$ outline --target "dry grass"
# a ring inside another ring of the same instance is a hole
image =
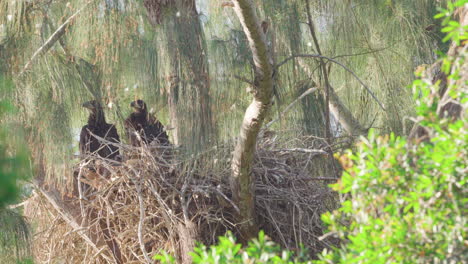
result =
[[[214,244],[219,236],[230,230],[237,234],[235,221],[236,207],[230,199],[231,195],[227,182],[230,175],[230,161],[233,145],[229,144],[211,149],[195,157],[185,158],[171,150],[172,154],[164,154],[168,149],[149,147],[136,149],[123,144],[120,149],[130,157],[121,162],[113,162],[91,157],[77,166],[75,178],[87,183],[92,187],[87,187],[74,181],[74,190],[64,197],[65,203],[78,223],[80,228],[73,228],[42,195],[35,196],[26,209],[26,215],[35,222],[34,250],[37,263],[116,263],[117,250],[110,251],[108,246],[117,245],[124,263],[151,263],[151,257],[163,249],[178,256],[179,262],[187,262],[186,254],[197,240],[206,244]],[[333,243],[330,239],[320,240],[323,230],[320,215],[336,206],[336,195],[327,187],[328,179],[323,176],[334,177],[336,166],[321,149],[324,145],[323,140],[303,136],[292,142],[281,142],[275,134],[264,136],[258,145],[254,169],[256,180],[256,210],[260,226],[273,240],[290,249],[299,248],[301,243],[314,254]],[[287,149],[283,146],[296,146]],[[85,240],[86,235],[91,242]]]

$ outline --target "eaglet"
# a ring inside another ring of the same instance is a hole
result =
[[[82,106],[88,109],[90,112],[87,125],[83,126],[80,136],[80,142],[79,146],[81,155],[86,156],[93,153],[97,153],[101,157],[116,160],[119,153],[119,149],[117,146],[109,144],[100,140],[93,135],[95,135],[108,141],[114,143],[119,143],[120,139],[115,126],[111,124],[106,123],[104,112],[102,107],[98,101],[92,100],[94,101],[85,102]]]
[[[147,111],[147,106],[145,102],[141,100],[136,100],[129,105],[135,110],[125,121],[124,125],[128,135],[131,145],[137,147],[141,146],[141,143],[148,144],[152,143],[154,141],[160,145],[166,146],[170,144],[168,137],[164,129],[164,126],[153,116]]]

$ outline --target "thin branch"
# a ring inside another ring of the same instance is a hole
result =
[[[370,54],[377,53],[385,50],[389,48],[389,46],[383,48],[372,50],[364,52],[351,54],[346,54],[338,55],[331,58],[334,59],[345,57],[349,57],[360,56]]]
[[[41,181],[37,179],[34,179],[33,182],[34,187],[43,195],[52,206],[60,215],[65,222],[74,229],[74,233],[75,232],[96,252],[96,256],[99,255],[111,263],[112,259],[104,253],[102,249],[100,250],[95,242],[86,234],[86,230],[76,220],[69,211],[67,207],[66,207],[61,199],[57,197],[58,196],[51,191],[45,190]]]
[[[152,263],[152,260],[149,258],[148,253],[145,248],[143,235],[143,231],[145,218],[145,208],[143,199],[141,191],[141,175],[139,180],[138,178],[138,183],[137,180],[134,180],[135,185],[136,183],[136,188],[138,196],[139,207],[140,213],[139,211],[140,217],[139,215],[138,230],[138,241],[145,260],[148,263]]]
[[[289,149],[283,149],[273,150],[276,152],[298,152],[302,153],[317,154],[327,155],[329,153],[325,151],[320,149],[313,149],[295,148],[291,148]]]
[[[314,54],[295,54],[283,60],[283,61],[276,65],[275,69],[277,69],[281,66],[293,59],[298,58],[320,58],[325,59],[334,63],[340,66],[346,70],[348,72],[362,85],[378,104],[382,110],[386,111],[385,107],[383,105],[377,98],[374,94],[364,82],[351,70],[349,68],[338,61],[332,58],[327,57],[322,55]]]
[[[234,78],[246,83],[247,83],[253,87],[255,86],[254,82],[250,80],[247,78],[237,75],[233,75]]]
[[[283,110],[277,118],[271,121],[267,124],[264,126],[263,130],[267,129],[268,128],[274,123],[278,121],[282,115],[283,115],[292,108],[292,106],[305,97],[310,94],[311,94],[317,90],[319,88],[310,88],[307,90],[292,102]]]
[[[29,69],[32,64],[37,57],[45,53],[64,35],[69,24],[73,21],[75,17],[85,9],[92,1],[93,0],[89,0],[83,7],[78,10],[65,21],[48,39],[40,48],[36,50],[36,52],[32,55],[31,59],[27,62],[23,69],[18,76],[22,76],[25,72],[25,71]]]
[[[340,178],[324,177],[302,177],[304,178],[299,178],[300,180],[307,181],[338,181],[339,179]]]

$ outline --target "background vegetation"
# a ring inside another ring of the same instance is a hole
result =
[[[368,137],[362,137],[356,149],[349,151],[339,159],[345,170],[339,183],[332,185],[334,189],[347,197],[338,210],[325,213],[322,218],[329,228],[329,232],[324,236],[337,236],[343,241],[342,245],[331,250],[325,250],[316,263],[463,263],[467,220],[462,208],[467,201],[463,191],[467,180],[468,121],[466,116],[458,120],[439,117],[438,111],[445,102],[436,95],[442,85],[440,81],[434,83],[420,72],[420,79],[414,81],[411,90],[415,94],[417,118],[429,135],[428,139],[421,141],[393,134],[380,136],[372,129]],[[231,235],[220,237],[220,243],[208,248],[202,245],[195,249],[193,255],[195,263],[313,263],[303,256],[303,248],[297,252],[283,251],[271,241],[266,240],[261,232],[259,238],[251,241],[246,247],[236,243]],[[444,70],[448,80],[448,91],[451,99],[461,105],[466,115],[467,97],[466,63],[467,55],[465,46],[457,56],[443,58]],[[442,31],[447,33],[446,41],[452,40],[459,45],[468,39],[468,28],[451,19],[455,8],[461,6],[463,2],[459,2],[440,13],[437,18],[444,18]],[[165,253],[155,257],[165,263],[172,263],[173,259]]]

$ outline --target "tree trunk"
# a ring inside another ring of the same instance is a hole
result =
[[[160,25],[165,36],[164,53],[168,56],[169,64],[167,73],[169,82],[168,93],[168,102],[171,119],[171,124],[174,129],[173,135],[175,144],[183,144],[193,148],[198,149],[206,145],[215,134],[214,124],[211,110],[209,71],[206,54],[205,39],[194,0],[165,1],[153,0],[145,0],[144,3],[150,20],[154,26]]]
[[[234,0],[234,9],[242,25],[251,49],[255,66],[255,85],[253,93],[254,97],[252,102],[247,109],[242,124],[238,141],[233,156],[231,185],[234,200],[238,206],[240,211],[238,217],[243,242],[257,235],[258,229],[256,222],[255,207],[255,197],[254,188],[255,180],[252,173],[252,166],[258,133],[271,106],[273,91],[273,84],[271,59],[271,55],[267,47],[265,35],[262,30],[253,5],[252,0]]]

